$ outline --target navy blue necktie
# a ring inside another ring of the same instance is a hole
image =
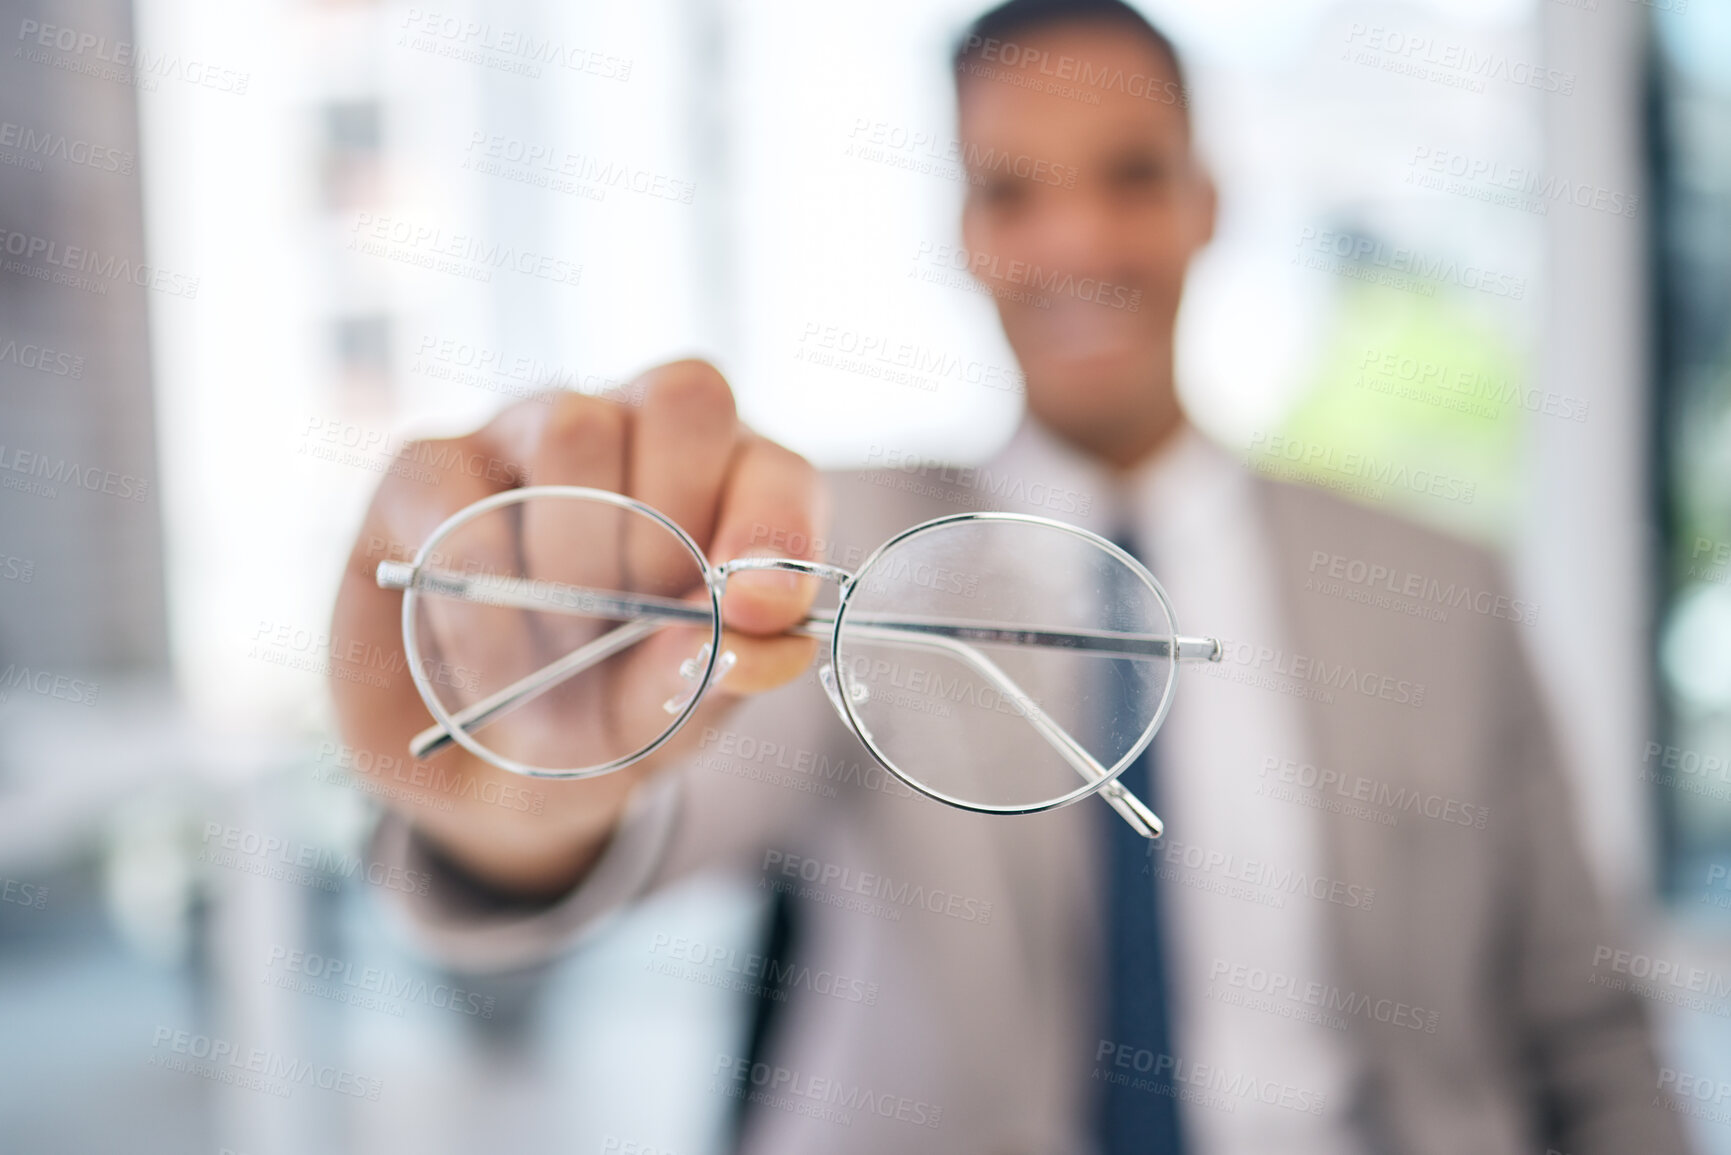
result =
[[[1110,807],[1095,806],[1104,827],[1106,878],[1104,907],[1106,960],[1105,1007],[1095,1066],[1102,1088],[1098,1133],[1101,1155],[1183,1155],[1168,1002],[1168,974],[1156,872],[1158,843],[1143,838]],[[1119,777],[1124,786],[1157,811],[1154,742]],[[1141,712],[1125,679],[1113,675],[1105,701],[1109,726],[1125,725]],[[1121,547],[1134,554],[1132,543],[1119,539]]]

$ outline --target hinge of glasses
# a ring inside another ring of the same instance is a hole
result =
[[[413,563],[387,560],[379,563],[376,572],[376,582],[380,588],[390,590],[407,590],[413,585],[416,568]]]

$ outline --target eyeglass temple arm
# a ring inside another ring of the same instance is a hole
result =
[[[484,605],[627,620],[650,618],[707,625],[711,611],[707,607],[671,598],[597,590],[555,582],[489,575],[466,575],[389,560],[378,565],[377,580],[382,589],[414,590]],[[1175,644],[1177,660],[1219,662],[1224,654],[1220,640],[1211,637],[1166,637],[1074,628],[1025,628],[1013,625],[976,622],[961,624],[940,619],[855,613],[853,622],[964,641],[1058,648],[1100,655],[1137,655],[1166,658]],[[817,610],[789,633],[826,637],[834,622],[834,612]]]
[[[1108,771],[1057,722],[1042,710],[1003,669],[975,647],[952,639],[907,632],[901,629],[872,626],[857,627],[862,637],[881,642],[944,652],[960,660],[994,685],[997,690],[1016,704],[1036,730],[1085,781],[1095,782],[1107,777]],[[1159,838],[1164,830],[1162,820],[1141,800],[1114,778],[1098,792],[1136,832],[1149,839]],[[837,698],[844,691],[837,682]]]
[[[452,715],[452,721],[467,733],[478,730],[504,714],[533,700],[568,679],[670,624],[665,621],[644,617],[624,624]],[[443,725],[437,723],[412,737],[408,752],[417,760],[429,759],[454,743],[454,739]]]
[[[452,716],[452,720],[465,731],[478,730],[505,713],[532,700],[567,679],[631,645],[670,623],[643,617],[615,629]],[[1099,781],[1108,771],[1033,701],[1003,670],[972,646],[946,639],[916,635],[878,627],[861,627],[863,635],[882,642],[945,652],[962,660],[1021,708],[1037,731],[1087,781]],[[1100,789],[1101,795],[1140,834],[1151,839],[1159,837],[1164,826],[1156,814],[1115,779]],[[444,726],[436,724],[415,735],[408,746],[412,756],[421,761],[430,758],[455,742]]]
[[[376,577],[381,588],[411,589],[473,602],[593,616],[629,616],[634,619],[453,715],[451,720],[466,731],[474,731],[662,627],[681,621],[709,624],[709,609],[657,596],[608,593],[556,583],[481,575],[468,576],[414,567],[406,563],[382,562]],[[875,619],[854,628],[880,641],[946,652],[968,664],[1021,708],[1037,731],[1088,782],[1106,777],[1107,771],[999,667],[975,647],[945,635],[959,633],[1033,645],[1032,637],[1070,636],[1085,644],[1066,646],[1104,652],[1105,631],[1036,631],[947,626],[931,621]],[[1160,837],[1164,824],[1150,808],[1115,779],[1100,789],[1101,796],[1140,834],[1151,839]],[[437,724],[413,736],[408,749],[417,760],[432,757],[455,742],[443,725]],[[1213,638],[1177,638],[1179,659],[1221,660],[1221,644]],[[819,611],[789,632],[822,638],[833,628],[834,614]]]

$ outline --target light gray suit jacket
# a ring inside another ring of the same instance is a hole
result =
[[[455,969],[499,970],[535,964],[569,948],[612,909],[696,870],[728,870],[763,887],[794,885],[800,916],[799,960],[871,991],[871,1005],[795,983],[767,1058],[780,1100],[749,1111],[742,1148],[756,1155],[819,1151],[1034,1153],[1086,1150],[1100,919],[1084,896],[1097,891],[1095,800],[1047,814],[1011,818],[968,814],[914,795],[880,772],[836,718],[813,677],[745,703],[693,764],[645,785],[598,866],[568,899],[534,912],[490,910],[455,883],[403,900],[424,941]],[[1594,950],[1609,939],[1575,832],[1572,803],[1533,677],[1510,622],[1479,613],[1454,614],[1446,626],[1304,591],[1314,552],[1384,559],[1439,580],[1497,589],[1497,568],[1480,552],[1316,491],[1259,479],[1254,483],[1294,648],[1359,668],[1412,670],[1429,688],[1424,708],[1392,711],[1374,697],[1352,693],[1303,711],[1316,763],[1409,790],[1477,800],[1489,813],[1482,832],[1439,821],[1384,825],[1319,811],[1330,877],[1375,881],[1375,908],[1326,907],[1336,981],[1434,1011],[1435,1034],[1354,1016],[1346,1035],[1365,1075],[1353,1109],[1369,1150],[1418,1155],[1512,1155],[1556,1150],[1573,1155],[1666,1155],[1686,1149],[1674,1116],[1662,1107],[1643,1010],[1632,996],[1593,982]],[[838,534],[831,556],[871,547],[911,524],[979,504],[969,492],[902,491],[893,476],[833,476]],[[439,867],[399,819],[384,819],[373,852],[417,870]],[[855,1104],[845,1128],[798,1111],[789,1089],[810,1102]],[[744,741],[780,743],[775,756],[737,757]]]

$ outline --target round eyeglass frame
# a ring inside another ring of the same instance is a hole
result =
[[[483,746],[466,728],[455,721],[434,690],[421,659],[416,638],[415,614],[420,592],[411,584],[404,592],[402,619],[405,652],[413,682],[437,724],[460,746],[494,766],[526,777],[575,781],[600,776],[627,767],[655,752],[681,729],[706,693],[721,651],[722,627],[719,586],[700,547],[682,527],[648,504],[611,491],[575,486],[547,486],[510,489],[464,507],[435,528],[411,562],[418,572],[441,540],[471,521],[506,505],[523,504],[540,496],[593,500],[646,516],[668,530],[689,551],[703,577],[710,604],[711,631],[706,660],[698,686],[668,726],[651,743],[629,754],[595,766],[569,771],[530,766]]]
[[[1168,596],[1153,575],[1132,556],[1110,540],[1092,531],[1050,518],[1012,512],[986,511],[952,514],[920,523],[896,534],[871,553],[844,586],[831,639],[830,659],[838,690],[836,697],[855,735],[880,764],[907,785],[927,797],[970,812],[1007,815],[1039,813],[1057,809],[1098,793],[1122,774],[1147,747],[1164,722],[1173,700],[1178,670],[1176,616]],[[852,697],[843,684],[844,667],[840,653],[843,627],[850,607],[849,593],[883,555],[897,545],[917,535],[955,525],[975,522],[1026,524],[1066,532],[1106,552],[1125,566],[1152,592],[1164,616],[1173,648],[1168,660],[1170,671],[1151,719],[1132,748],[1098,779],[1087,781],[1063,795],[1034,804],[992,804],[972,802],[925,785],[894,765],[854,710]]]
[[[835,580],[841,588],[833,622],[829,624],[829,662],[837,691],[829,696],[856,737],[879,764],[909,788],[926,797],[974,813],[1007,815],[1040,813],[1064,807],[1103,790],[1140,756],[1164,723],[1174,699],[1179,667],[1179,633],[1175,611],[1163,587],[1138,560],[1107,538],[1084,528],[1042,516],[1000,511],[973,511],[942,516],[905,529],[881,544],[851,573],[838,567],[792,559],[750,558],[750,569],[783,569]],[[899,768],[877,743],[855,710],[841,657],[841,640],[853,592],[885,553],[913,537],[955,525],[977,522],[1024,524],[1063,531],[1096,547],[1129,569],[1153,595],[1170,632],[1169,672],[1154,711],[1135,744],[1098,778],[1086,781],[1058,797],[1031,804],[997,804],[973,802],[931,787]],[[687,549],[702,574],[710,610],[710,637],[701,676],[677,715],[654,740],[630,754],[579,770],[557,770],[527,765],[482,745],[442,704],[426,672],[417,639],[416,614],[421,592],[412,581],[403,589],[402,626],[405,652],[412,680],[437,725],[456,743],[491,765],[525,777],[575,781],[602,776],[650,757],[682,729],[709,689],[720,657],[723,632],[721,600],[732,563],[714,567],[694,539],[679,525],[650,505],[616,492],[580,486],[538,486],[503,491],[463,508],[437,526],[415,554],[410,566],[418,573],[443,539],[471,521],[497,509],[541,497],[589,500],[645,516],[668,530]]]

